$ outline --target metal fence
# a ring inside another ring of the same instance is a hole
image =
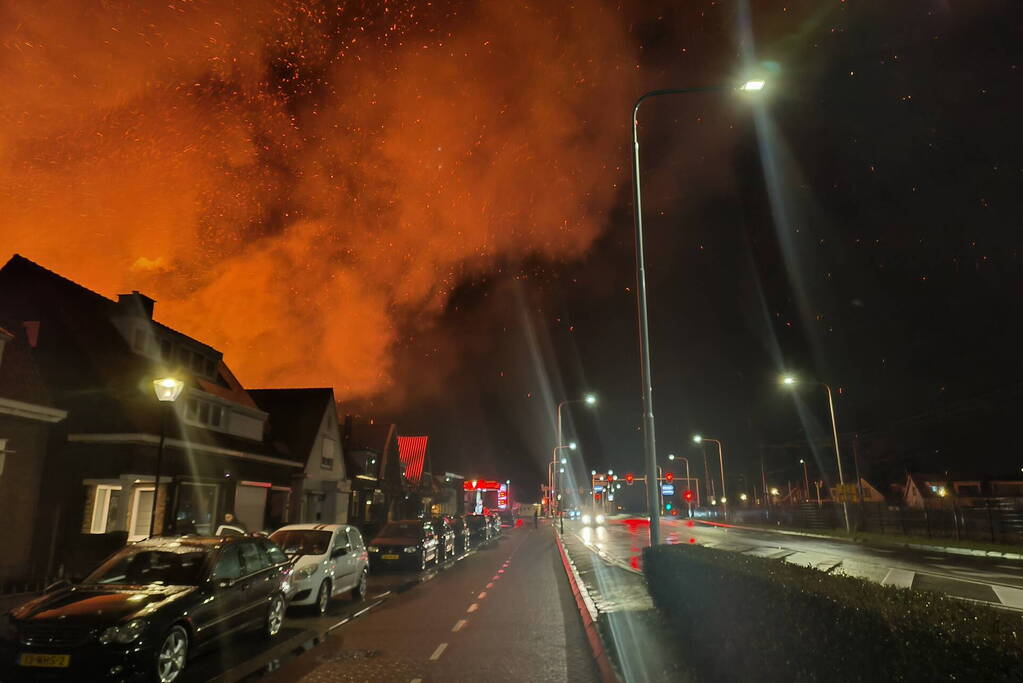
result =
[[[1023,546],[1023,510],[1005,499],[990,499],[970,507],[957,507],[949,506],[918,509],[877,503],[848,503],[851,527],[857,531],[898,536],[909,536],[928,539],[976,541]],[[730,516],[733,522],[771,525],[818,531],[844,530],[842,504],[832,503],[805,503],[800,505],[765,508],[745,508],[731,511]]]

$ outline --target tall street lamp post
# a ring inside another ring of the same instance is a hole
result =
[[[849,518],[845,487],[839,443],[832,389],[827,383],[819,382],[826,390],[833,434],[833,439],[838,471],[840,489],[842,497],[843,515],[847,533],[851,533],[851,527]],[[794,388],[798,381],[793,375],[788,375],[783,377],[781,381],[782,385],[788,388]]]
[[[809,489],[807,463],[806,465],[805,459],[800,458],[800,462],[803,466],[804,472],[804,483],[805,497],[808,501],[809,497]]]
[[[564,472],[567,464],[567,459],[563,457],[558,465],[558,459],[557,455],[558,451],[566,449],[573,450],[577,449],[577,444],[573,442],[565,446],[558,445],[553,449],[552,460],[549,466],[551,501],[551,512],[554,512],[555,501],[554,492],[555,488],[560,489],[556,484],[558,480],[558,474]]]
[[[701,444],[705,441],[715,443],[718,451],[721,481],[721,495],[720,499],[722,503],[723,514],[727,519],[727,499],[724,468],[723,465],[723,448],[720,440],[701,436],[696,434],[693,438],[694,443]]]
[[[687,489],[691,487],[691,482],[688,458],[675,456],[674,454],[669,454],[668,459],[671,461],[680,460],[685,462],[685,471],[686,485]],[[689,516],[692,517],[692,510],[693,504],[691,500],[687,500]],[[697,494],[697,505],[699,505],[699,498]],[[698,492],[698,485],[697,490]]]
[[[595,394],[589,393],[582,398],[561,401],[557,406],[557,432],[556,447],[563,447],[563,436],[562,409],[564,406],[576,403],[583,403],[589,406],[594,406],[597,402],[597,398]],[[553,496],[555,483],[552,479],[551,484]],[[553,457],[551,463],[555,463],[556,457]]]
[[[161,427],[154,479],[154,484],[149,533],[151,538],[154,532],[162,463],[166,434],[167,414],[173,404],[181,394],[184,384],[181,380],[171,377],[166,377],[153,381],[154,392],[161,405]]]
[[[633,140],[633,157],[634,225],[635,229],[637,317],[639,336],[643,413],[644,455],[646,475],[650,481],[655,480],[657,471],[656,445],[652,399],[652,387],[646,283],[640,171],[640,150],[638,134],[638,116],[640,107],[644,101],[657,96],[705,92],[736,90],[735,86],[708,86],[702,87],[663,89],[649,91],[638,98],[633,108],[632,124]],[[660,539],[658,490],[647,486],[647,500],[650,517],[650,545],[659,545]],[[740,86],[738,90],[753,92],[762,90],[766,84],[763,80],[751,80]]]

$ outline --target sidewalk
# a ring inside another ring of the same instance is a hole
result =
[[[624,683],[695,680],[684,664],[684,650],[671,639],[669,631],[660,614],[655,608],[648,592],[645,579],[640,571],[603,558],[591,550],[574,531],[567,528],[561,538],[566,552],[597,614],[597,622],[605,648],[618,669],[619,676]]]

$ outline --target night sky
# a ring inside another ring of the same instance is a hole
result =
[[[730,490],[758,481],[762,461],[773,486],[801,479],[800,456],[812,462],[810,476],[834,476],[824,393],[811,379],[833,385],[849,470],[854,434],[862,473],[882,488],[911,471],[1018,475],[1021,464],[1015,430],[1023,399],[1020,347],[1023,154],[1023,8],[1017,0],[642,2],[466,2],[271,0],[86,2],[10,0],[0,5],[0,78],[15,96],[0,99],[0,261],[17,252],[106,295],[138,288],[157,299],[156,318],[219,348],[241,381],[250,387],[333,386],[346,412],[397,422],[403,434],[430,434],[433,470],[512,480],[523,499],[535,497],[554,443],[553,412],[557,401],[595,391],[600,406],[566,411],[567,435],[582,444],[573,467],[640,471],[642,454],[629,147],[631,103],[647,89],[739,83],[751,72],[770,81],[761,100],[719,92],[647,101],[640,116],[658,452],[697,456],[690,437],[697,432],[724,440]],[[776,380],[783,370],[808,380],[794,395],[781,391]]]
[[[802,479],[799,457],[824,465],[824,478],[834,477],[833,452],[820,446],[814,454],[805,445],[830,439],[824,390],[805,385],[797,394],[805,413],[776,383],[783,368],[833,385],[849,475],[854,432],[863,473],[882,488],[912,471],[1002,475],[1018,473],[1020,460],[1013,429],[1021,406],[1020,318],[1023,289],[1020,266],[1023,88],[1020,8],[1009,3],[834,3],[757,6],[752,26],[759,60],[780,64],[760,120],[761,146],[750,106],[719,95],[692,95],[648,101],[641,115],[658,451],[698,458],[689,438],[698,432],[724,440],[730,488],[760,482],[761,455],[772,486]],[[515,264],[460,288],[431,339],[403,348],[401,368],[417,377],[434,341],[454,343],[447,391],[416,399],[401,412],[403,429],[430,431],[438,467],[539,483],[553,440],[550,402],[595,390],[602,399],[596,411],[577,406],[570,412],[584,452],[577,469],[642,470],[641,406],[636,334],[631,212],[626,128],[618,162],[625,168],[617,206],[607,217],[607,229],[585,258],[566,263]],[[631,33],[641,47],[642,89],[711,84],[735,74],[738,14],[727,4],[687,3],[657,11],[632,11]]]

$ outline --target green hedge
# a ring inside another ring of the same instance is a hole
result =
[[[680,639],[680,653],[705,681],[1023,681],[1023,616],[954,600],[935,594],[888,587],[781,562],[697,546],[648,547],[644,553],[644,566],[650,592],[656,605],[665,613]]]

